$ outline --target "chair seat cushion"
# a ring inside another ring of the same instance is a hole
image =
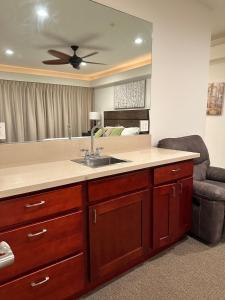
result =
[[[199,197],[202,198],[206,199],[210,201],[225,201],[225,185],[224,182],[222,187],[221,184],[223,183],[219,182],[211,181],[210,182],[205,180],[206,181],[200,181],[194,180],[193,185],[193,196],[199,198]]]

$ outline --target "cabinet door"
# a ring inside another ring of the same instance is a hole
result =
[[[192,221],[192,203],[193,183],[193,178],[191,177],[192,178],[188,178],[178,181],[177,198],[177,213],[175,234],[177,238],[181,237],[187,232],[191,229]]]
[[[89,221],[90,243],[91,275],[92,280],[96,280],[108,275],[117,273],[123,270],[131,263],[142,258],[149,247],[149,223],[150,211],[149,200],[150,194],[148,190],[145,190],[127,195],[89,207]]]
[[[165,246],[172,242],[174,229],[174,220],[176,212],[176,184],[168,184],[170,185],[165,185],[154,188],[153,195],[153,243],[154,249],[160,248]]]

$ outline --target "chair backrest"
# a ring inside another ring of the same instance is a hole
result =
[[[194,160],[194,164],[199,164],[205,161],[209,161],[209,154],[206,146],[202,138],[198,135],[189,135],[191,136],[187,136],[176,138],[167,138],[162,140],[158,142],[158,147],[162,148],[173,149],[177,150],[195,152],[200,153],[200,157],[195,159]]]

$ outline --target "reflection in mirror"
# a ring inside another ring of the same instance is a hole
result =
[[[0,142],[25,142],[41,140],[64,139],[71,139],[75,137],[89,136],[93,126],[100,123],[104,126],[104,132],[96,130],[95,137],[108,136],[131,135],[149,132],[149,122],[151,66],[152,24],[140,19],[93,2],[88,0],[59,0],[43,2],[42,6],[37,6],[37,1],[31,0],[2,0],[0,15],[1,20],[0,59]],[[13,22],[9,22],[8,17],[9,13]]]

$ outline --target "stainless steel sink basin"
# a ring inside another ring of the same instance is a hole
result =
[[[83,159],[71,160],[74,162],[85,165],[86,166],[90,166],[88,167],[95,168],[110,165],[120,163],[124,163],[129,162],[128,160],[124,160],[109,156],[104,156],[100,157],[97,157],[85,159]]]

